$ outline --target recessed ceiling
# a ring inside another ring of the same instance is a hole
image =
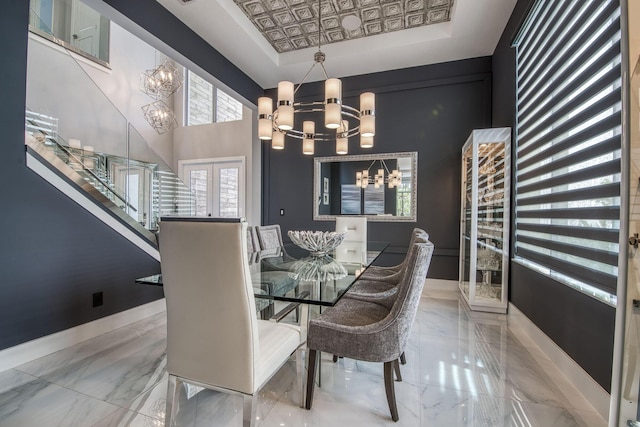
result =
[[[517,0],[436,0],[449,5],[448,21],[402,29],[323,45],[322,49],[326,56],[325,66],[330,77],[342,77],[492,55]],[[269,42],[233,0],[196,0],[185,5],[176,0],[156,0],[260,85],[264,88],[274,88],[280,80],[300,81],[313,63],[313,56],[318,48],[310,39],[312,46],[280,53]],[[323,72],[314,70],[306,81],[324,80]],[[395,0],[367,0],[383,5]],[[402,0],[405,11],[410,0]],[[436,4],[423,0],[426,7]],[[293,3],[297,0],[279,0]],[[330,0],[340,2],[346,0]]]
[[[276,51],[280,53],[317,46],[319,30],[322,44],[338,42],[449,21],[453,0],[335,0],[321,2],[319,15],[319,1],[309,0],[233,0]],[[360,22],[352,29],[347,29],[348,25],[343,26],[343,20],[355,19]],[[321,26],[317,25],[320,18]]]

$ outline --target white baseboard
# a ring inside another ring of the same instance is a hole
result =
[[[572,395],[579,392],[597,412],[607,421],[609,415],[610,395],[579,365],[525,315],[510,302],[508,310],[508,316],[509,326],[512,331],[527,347],[536,346],[542,355],[547,358],[570,383],[556,385],[562,388],[573,387],[574,389],[565,390],[567,394]],[[549,373],[553,379],[553,374]]]
[[[9,348],[0,351],[0,372],[7,370],[84,341],[143,319],[166,310],[165,299],[161,299],[90,322]]]

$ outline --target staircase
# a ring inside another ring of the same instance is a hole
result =
[[[49,170],[46,179],[66,194],[70,187],[75,190],[74,199],[79,195],[101,208],[103,218],[105,214],[111,219],[104,222],[119,224],[113,228],[121,232],[126,228],[128,235],[132,233],[152,247],[152,252],[157,252],[157,244],[156,235],[159,218],[166,215],[191,216],[195,211],[195,199],[191,192],[173,172],[164,164],[146,162],[86,149],[78,148],[57,133],[57,119],[34,111],[26,110],[25,143],[28,156],[28,165],[42,176],[42,166]],[[133,186],[129,177],[135,177],[135,188],[127,188]],[[60,180],[49,179],[50,173],[56,175]],[[141,178],[149,182],[138,185]],[[55,185],[58,180],[67,185]],[[33,168],[34,162],[39,165]]]

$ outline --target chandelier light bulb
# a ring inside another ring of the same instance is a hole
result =
[[[360,147],[363,148],[372,148],[374,144],[373,137],[373,136],[366,137],[361,134],[360,141]]]
[[[342,118],[341,109],[342,85],[340,80],[336,78],[330,78],[325,81],[325,127],[332,129],[338,129],[341,125]]]
[[[272,139],[272,133],[273,129],[272,120],[272,99],[268,97],[259,97],[258,100],[258,113],[259,117],[258,128],[259,139],[263,140],[267,140]]]
[[[314,148],[315,126],[315,122],[311,121],[303,121],[303,131],[304,135],[303,144],[303,154],[308,155],[314,155]]]
[[[360,132],[363,137],[371,137],[375,135],[375,94],[369,92],[360,94]]]
[[[277,124],[279,129],[284,130],[292,130],[294,125],[294,86],[292,82],[286,81],[282,81],[278,83],[278,122]]]
[[[274,130],[272,136],[272,148],[275,149],[280,150],[284,149],[285,143],[285,133],[280,131]]]

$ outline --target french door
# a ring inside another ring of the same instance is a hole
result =
[[[242,217],[245,213],[245,162],[244,157],[194,160],[179,161],[180,176],[195,198],[195,216],[228,217]]]

